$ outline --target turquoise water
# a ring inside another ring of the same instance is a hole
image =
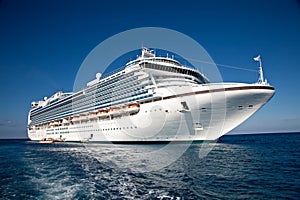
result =
[[[41,144],[22,140],[0,140],[0,199],[300,199],[300,134],[266,134],[259,135],[224,136],[216,143],[206,144],[214,148],[203,158],[199,158],[199,150],[203,144],[192,144],[182,156],[171,164],[155,171],[140,172],[134,169],[135,166],[147,165],[147,163],[151,163],[142,156],[138,159],[132,157],[133,152],[153,151],[161,149],[163,144],[139,145],[125,145],[93,144],[93,149],[97,149],[97,157],[91,151],[91,146],[82,144],[70,143]],[[158,155],[157,160],[162,160]]]

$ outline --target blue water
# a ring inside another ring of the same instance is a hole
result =
[[[191,144],[181,157],[171,164],[155,171],[139,171],[144,167],[152,167],[153,163],[149,157],[143,157],[142,153],[152,152],[163,148],[163,144],[137,145],[83,144],[69,143],[42,144],[21,140],[0,140],[0,199],[300,199],[300,134],[266,134],[260,135],[225,136],[216,143],[204,144]],[[213,149],[205,157],[199,158],[199,148]],[[165,158],[158,154],[155,160],[159,161],[158,165],[165,162]],[[139,158],[133,156],[137,151]],[[189,144],[173,144],[181,146]]]

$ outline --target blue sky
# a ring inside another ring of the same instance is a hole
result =
[[[253,57],[260,53],[263,59],[265,76],[276,89],[276,94],[270,102],[246,122],[232,133],[300,131],[299,81],[300,63],[300,2],[295,0],[269,1],[237,1],[223,1],[219,0],[205,1],[160,1],[156,0],[148,1],[83,1],[78,0],[72,1],[60,0],[29,1],[0,0],[0,87],[1,91],[0,118],[0,138],[9,137],[26,137],[26,127],[27,115],[32,101],[51,95],[58,90],[68,91],[72,90],[76,73],[84,59],[92,49],[107,38],[120,32],[139,27],[162,27],[172,29],[185,34],[194,39],[204,47],[216,63],[241,67],[249,69],[257,69],[257,63],[253,61]],[[253,82],[257,80],[258,75],[250,72],[219,67],[224,81]]]

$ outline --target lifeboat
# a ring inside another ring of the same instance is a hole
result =
[[[84,113],[80,114],[80,120],[85,121],[89,120],[88,119],[88,114]]]
[[[93,111],[88,114],[88,118],[91,119],[97,118],[97,111]]]
[[[80,115],[76,115],[72,118],[72,122],[76,122],[81,120],[80,117]]]
[[[97,116],[102,117],[107,117],[108,115],[108,113],[109,111],[105,109],[101,109],[97,111]]]
[[[39,143],[49,143],[47,144],[52,143],[55,141],[53,138],[52,138],[44,138],[40,140]]]
[[[137,103],[130,103],[126,105],[125,108],[126,112],[132,114],[133,113],[135,113],[139,112],[140,108],[140,105]]]
[[[122,114],[122,112],[121,108],[116,106],[117,107],[111,107],[108,112],[109,114],[109,115],[113,116],[117,116]]]

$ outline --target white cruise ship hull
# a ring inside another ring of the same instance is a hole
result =
[[[86,120],[80,120],[76,123],[67,125],[61,124],[41,129],[28,129],[28,135],[31,140],[40,140],[44,138],[64,139],[64,141],[85,142],[151,142],[190,141],[198,141],[215,140],[227,133],[239,125],[247,119],[263,106],[274,94],[274,87],[257,84],[243,84],[235,83],[233,84],[213,84],[189,86],[173,86],[156,89],[156,94],[161,93],[165,95],[161,99],[145,102],[140,105],[138,113],[132,115],[128,112],[113,113],[113,115],[102,118],[86,118]]]

